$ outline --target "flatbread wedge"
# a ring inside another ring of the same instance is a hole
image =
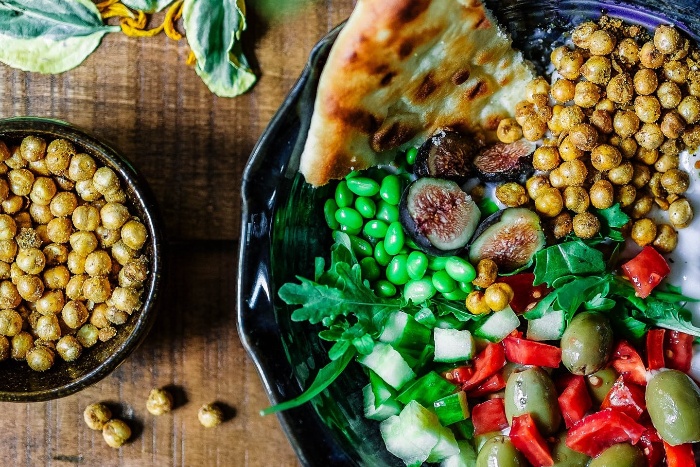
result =
[[[308,183],[317,186],[342,177],[352,171],[391,161],[400,148],[419,143],[438,129],[449,128],[463,132],[481,133],[487,140],[492,138],[500,120],[511,115],[516,103],[523,99],[525,86],[533,77],[533,72],[520,53],[512,48],[510,39],[498,26],[490,14],[478,0],[358,0],[355,8],[332,48],[320,79],[309,131],[300,162],[300,169]]]

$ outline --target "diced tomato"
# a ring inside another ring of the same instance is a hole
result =
[[[623,376],[626,380],[639,385],[646,386],[646,368],[638,352],[625,340],[621,340],[616,345],[613,351],[612,356],[611,363],[617,372]]]
[[[455,384],[460,386],[466,382],[474,373],[474,369],[470,366],[461,366],[448,371],[442,375],[449,381]]]
[[[502,343],[489,343],[474,359],[472,365],[473,372],[469,378],[462,383],[462,388],[465,392],[469,392],[480,385],[486,379],[504,367],[506,362],[504,347]]]
[[[656,370],[664,367],[664,341],[665,329],[654,329],[647,332],[646,339],[646,345],[647,367],[650,370]]]
[[[517,313],[523,313],[529,310],[532,306],[538,302],[551,291],[545,284],[534,286],[534,273],[522,273],[514,275],[499,277],[497,281],[509,284],[515,293],[510,303],[511,308]]]
[[[693,350],[693,336],[679,331],[667,330],[664,344],[666,367],[678,370],[686,373],[690,370]]]
[[[498,391],[506,387],[506,383],[503,374],[500,370],[484,381],[477,387],[468,393],[468,397],[481,397]]]
[[[480,404],[475,405],[472,409],[472,414],[471,416],[474,427],[474,435],[477,435],[495,431],[499,431],[508,426],[508,422],[506,417],[504,400],[501,398],[494,398]]]
[[[599,455],[602,451],[614,444],[626,442],[636,445],[646,428],[622,412],[612,408],[608,408],[587,416],[575,424],[568,432],[566,441],[567,447],[592,457]]]
[[[554,463],[551,453],[546,441],[539,432],[532,417],[528,412],[524,414],[513,418],[512,423],[511,430],[509,435],[513,444],[526,458],[533,466],[552,466]]]
[[[636,295],[642,298],[646,298],[651,292],[669,273],[670,269],[665,259],[652,246],[646,245],[639,254],[629,261],[622,265],[623,274],[630,279],[636,291]]]
[[[584,377],[579,375],[572,375],[573,377],[557,399],[567,428],[569,428],[584,417],[587,412],[592,408],[592,401],[590,397]]]
[[[682,467],[695,466],[695,460],[691,443],[682,444],[677,446],[672,446],[665,442],[663,443],[666,454],[666,462],[668,467]]]
[[[638,420],[646,410],[645,395],[644,387],[625,381],[622,375],[616,381],[606,396],[601,405],[601,409],[612,408],[620,410],[633,419]]]
[[[664,457],[664,447],[661,439],[653,426],[647,426],[646,430],[641,437],[639,441],[639,445],[642,449],[647,461],[647,467],[656,467],[662,464]]]
[[[506,358],[510,362],[528,365],[534,365],[542,367],[557,368],[561,362],[561,348],[539,342],[521,338],[507,337],[503,340]]]
[[[568,372],[562,372],[562,374],[558,375],[556,379],[554,380],[555,386],[560,395],[571,383],[574,379],[579,378],[579,375],[572,374]]]

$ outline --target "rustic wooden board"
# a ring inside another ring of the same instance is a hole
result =
[[[262,76],[252,92],[233,100],[214,97],[185,62],[189,50],[185,41],[174,42],[163,36],[147,39],[134,39],[111,33],[81,67],[56,76],[27,73],[0,66],[0,118],[23,115],[47,116],[69,121],[106,140],[125,154],[144,175],[159,201],[169,243],[167,255],[168,268],[160,314],[148,340],[111,375],[98,384],[72,396],[52,402],[25,404],[0,403],[0,458],[5,465],[168,466],[226,466],[299,465],[275,417],[260,418],[257,412],[268,404],[259,377],[239,341],[235,323],[235,283],[240,217],[240,185],[242,169],[255,143],[298,76],[314,43],[351,13],[353,0],[264,0],[249,3],[245,48]],[[100,433],[89,430],[82,421],[82,411],[89,402],[105,401],[134,428],[134,440],[117,451],[106,446]],[[176,395],[176,409],[170,414],[155,418],[145,410],[145,400],[152,387],[170,386]],[[204,429],[196,419],[199,406],[217,400],[227,408],[228,421],[215,429]]]

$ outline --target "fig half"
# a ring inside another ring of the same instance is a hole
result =
[[[449,179],[457,181],[465,181],[471,174],[471,162],[478,149],[479,145],[475,140],[455,131],[445,130],[440,130],[424,142],[419,149],[414,166],[413,173],[419,177],[431,177]]]
[[[462,190],[456,182],[448,180],[425,177],[415,181],[408,186],[403,194],[400,206],[402,224],[406,232],[426,253],[442,256],[455,254],[465,248],[477,228],[480,217],[480,212],[476,204],[468,194]]]
[[[524,182],[534,171],[532,164],[532,155],[536,147],[533,142],[522,139],[512,143],[505,143],[499,142],[484,148],[473,158],[473,165],[477,175],[482,180],[488,182],[496,182],[517,181]]]
[[[475,265],[480,259],[489,258],[498,264],[499,271],[506,272],[512,271],[528,264],[532,259],[537,251],[545,247],[546,243],[539,216],[534,212],[525,208],[507,208],[493,214],[484,220],[480,225],[469,248],[469,259]]]

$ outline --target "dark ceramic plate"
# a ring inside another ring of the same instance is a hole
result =
[[[328,188],[312,190],[297,173],[299,159],[307,133],[319,75],[340,28],[336,28],[317,44],[302,75],[255,147],[243,176],[243,216],[239,264],[238,327],[243,342],[258,369],[271,402],[276,403],[295,397],[308,385],[317,370],[327,362],[327,350],[317,336],[318,328],[290,321],[291,310],[277,298],[276,287],[301,275],[312,278],[314,257],[328,255],[330,239],[322,214],[322,204],[328,194]],[[334,384],[310,404],[279,414],[279,420],[302,463],[306,465],[404,465],[398,459],[386,452],[379,434],[377,422],[363,419],[361,390],[367,381],[359,366],[351,366]],[[549,51],[564,40],[563,33],[582,21],[598,17],[603,11],[612,16],[652,28],[661,23],[673,23],[697,39],[700,12],[696,0],[630,0],[626,1],[524,0],[486,0],[486,4],[512,36],[515,44],[542,71],[549,58]]]
[[[9,360],[0,363],[0,401],[26,402],[48,400],[66,396],[97,382],[109,374],[143,341],[155,320],[156,312],[156,302],[162,267],[161,247],[162,237],[157,206],[147,184],[128,161],[113,149],[82,131],[64,122],[43,118],[19,117],[0,120],[0,138],[8,143],[18,144],[23,137],[30,135],[43,136],[46,140],[64,138],[73,142],[78,149],[92,156],[101,165],[110,167],[118,174],[131,206],[130,211],[142,221],[148,230],[149,237],[143,251],[149,260],[150,275],[144,286],[141,308],[133,314],[126,323],[118,327],[117,335],[108,341],[84,350],[80,358],[70,364],[58,358],[51,369],[42,373],[31,370],[26,363]]]

